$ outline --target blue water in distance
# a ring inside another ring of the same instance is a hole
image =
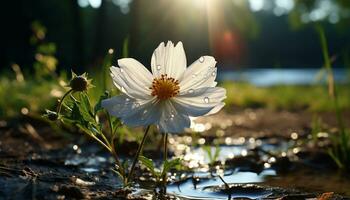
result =
[[[326,72],[325,70],[305,68],[277,68],[249,68],[251,69],[237,70],[221,71],[218,74],[218,81],[241,81],[248,82],[257,86],[270,86],[283,84],[284,85],[311,85],[323,83],[326,83]],[[335,81],[338,83],[345,83],[349,81],[349,70],[342,68],[335,68],[333,70]]]

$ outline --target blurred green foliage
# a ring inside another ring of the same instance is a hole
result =
[[[3,98],[0,99],[0,115],[4,118],[15,117],[21,114],[37,114],[43,111],[45,107],[52,107],[55,103],[55,98],[56,98],[62,95],[67,78],[66,74],[63,71],[58,77],[56,73],[57,59],[55,58],[56,48],[55,44],[46,41],[45,38],[47,29],[40,23],[36,21],[32,23],[32,35],[29,42],[36,48],[35,61],[33,64],[34,72],[34,77],[32,72],[23,72],[21,67],[15,63],[11,65],[14,75],[4,74],[0,77],[0,94]]]
[[[274,109],[302,110],[306,109],[310,111],[332,111],[334,107],[333,106],[332,101],[327,92],[327,86],[325,85],[300,86],[296,85],[279,85],[268,87],[259,87],[246,83],[225,82],[221,85],[227,89],[226,109],[229,110],[234,106],[255,108],[258,107],[264,107]],[[350,109],[350,92],[348,84],[338,86],[339,95],[338,100],[340,109]]]

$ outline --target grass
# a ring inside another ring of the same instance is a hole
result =
[[[320,25],[317,28],[318,34],[319,32],[321,46],[324,59],[324,66],[327,71],[328,77],[328,93],[332,100],[334,112],[336,113],[339,131],[338,132],[339,135],[333,136],[332,141],[333,142],[332,146],[329,150],[329,154],[333,159],[340,169],[350,170],[350,134],[349,130],[345,126],[344,121],[342,115],[343,110],[340,105],[340,95],[339,87],[334,82],[334,77],[333,72],[332,65],[328,51],[328,45],[325,34],[324,30]]]
[[[300,110],[319,111],[333,111],[334,107],[332,101],[327,92],[327,85],[310,85],[306,86],[294,85],[279,85],[268,87],[258,87],[248,83],[236,82],[226,82],[220,85],[227,89],[226,109],[230,109],[233,106],[253,108],[264,107],[274,109]],[[338,103],[340,109],[350,109],[350,94],[349,85],[344,84],[337,87],[338,93]]]

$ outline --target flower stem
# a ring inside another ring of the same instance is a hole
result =
[[[163,159],[163,166],[164,164],[167,160],[168,148],[167,150],[168,138],[168,133],[165,133],[163,138],[164,140],[163,139],[164,145],[164,149],[163,154],[164,152]],[[165,172],[162,178],[163,178],[163,190],[165,195],[166,192],[167,176],[167,172]]]
[[[150,124],[146,129],[143,137],[141,142],[139,146],[136,154],[133,161],[130,171],[127,178],[127,182],[130,181],[131,178],[133,174],[134,169],[138,160],[140,154],[142,150],[146,138],[150,128]]]
[[[107,112],[106,112],[108,123],[108,124],[110,131],[111,139],[109,143],[108,144],[110,147],[112,156],[114,157],[116,164],[120,170],[121,173],[124,179],[126,178],[125,175],[125,171],[120,161],[118,154],[117,154],[114,140],[115,138],[115,134],[114,134],[112,122],[110,114]],[[104,137],[107,143],[109,141]],[[104,136],[103,132],[102,135]],[[124,181],[125,183],[125,180]]]
[[[61,110],[62,106],[62,104],[64,100],[73,90],[74,89],[71,89],[64,94],[64,95],[59,101],[56,112],[58,113],[56,114],[59,114]]]

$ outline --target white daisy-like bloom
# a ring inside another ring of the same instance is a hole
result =
[[[193,63],[187,69],[187,64],[186,57],[182,43],[178,42],[176,46],[170,41],[166,45],[162,42],[155,50],[151,59],[151,65],[152,73],[138,61],[132,58],[125,58],[117,60],[119,67],[112,66],[110,69],[114,85],[120,90],[122,94],[102,101],[102,105],[111,115],[119,118],[124,124],[132,127],[141,126],[145,126],[153,124],[158,126],[160,132],[167,133],[177,133],[181,132],[186,128],[190,127],[190,117],[195,117],[217,113],[224,105],[223,101],[226,97],[226,90],[220,87],[216,87],[217,83],[215,80],[217,73],[216,62],[214,58],[210,56],[203,56]]]

